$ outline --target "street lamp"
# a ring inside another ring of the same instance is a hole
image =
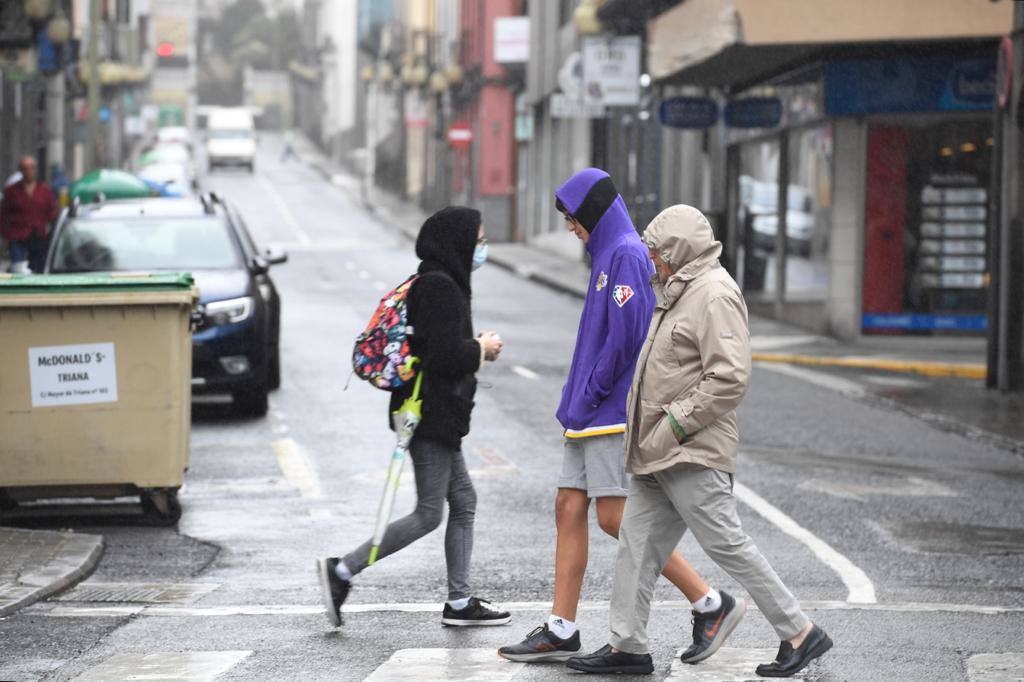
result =
[[[449,85],[448,80],[442,71],[435,71],[429,75],[428,86],[429,90],[438,95],[443,94],[448,89]]]
[[[23,6],[25,15],[31,20],[36,21],[41,21],[47,18],[51,10],[51,0],[24,0]]]
[[[65,44],[70,40],[72,28],[71,23],[66,16],[59,9],[56,15],[48,22],[46,30],[48,39],[56,46],[60,46]]]

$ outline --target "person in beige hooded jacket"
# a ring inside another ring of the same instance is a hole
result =
[[[744,587],[783,640],[775,661],[757,667],[759,676],[784,677],[794,674],[832,647],[831,639],[802,612],[799,604],[742,529],[732,490],[739,438],[735,411],[746,392],[752,368],[746,307],[738,285],[718,261],[722,248],[703,213],[690,206],[677,205],[664,210],[649,225],[642,236],[658,273],[652,281],[658,300],[645,345],[641,350],[628,399],[625,454],[627,471],[633,475],[621,525],[611,610],[611,643],[592,655],[570,659],[568,667],[591,673],[629,672],[642,673],[653,670],[646,630],[653,588],[663,565],[688,528],[706,553]],[[743,600],[736,600],[706,625],[711,632],[735,627],[746,608]]]

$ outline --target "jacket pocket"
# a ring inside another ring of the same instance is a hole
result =
[[[657,403],[641,400],[640,431],[638,441],[644,461],[656,461],[664,458],[673,450],[681,447],[671,427],[663,406]]]

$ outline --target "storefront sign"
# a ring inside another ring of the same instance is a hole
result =
[[[33,407],[57,406],[114,402],[118,400],[115,352],[114,343],[95,344],[36,347],[29,348],[29,372]]]
[[[864,314],[862,318],[863,330],[949,331],[984,332],[987,328],[987,316],[983,314],[969,315],[915,314],[900,314]]]
[[[662,101],[659,107],[659,119],[663,125],[685,129],[703,129],[713,126],[717,123],[719,112],[718,104],[712,99],[705,97],[676,97]]]
[[[587,104],[607,106],[638,106],[640,98],[640,68],[641,40],[639,36],[624,36],[614,38],[590,37],[583,39],[583,98]]]
[[[843,116],[888,113],[913,113],[991,110],[996,88],[996,60],[991,58],[922,57],[920,58],[847,60],[827,63],[825,70],[826,90],[825,98],[826,112],[828,116]]]
[[[771,128],[777,126],[781,122],[783,110],[782,101],[776,97],[759,97],[732,101],[725,104],[724,117],[727,126],[737,128]]]
[[[529,60],[530,32],[529,18],[524,16],[514,16],[512,17],[497,17],[494,21],[494,61],[501,64],[524,63]]]
[[[561,119],[585,119],[602,118],[606,116],[606,110],[603,105],[584,102],[559,93],[550,96],[550,109],[552,118]]]

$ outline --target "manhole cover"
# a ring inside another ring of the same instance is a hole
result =
[[[190,604],[218,588],[219,584],[205,583],[180,584],[140,583],[107,583],[85,582],[58,598],[59,601],[80,602],[176,604]]]
[[[976,554],[1009,554],[1024,553],[1024,529],[932,522],[908,522],[889,525],[888,529],[900,541],[919,551],[931,553]]]

